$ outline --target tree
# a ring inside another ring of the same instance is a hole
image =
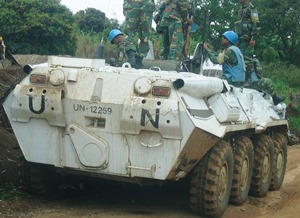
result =
[[[106,19],[105,13],[101,12],[101,11],[94,8],[88,8],[84,10],[81,10],[75,14],[75,19],[78,26],[81,31],[90,32],[97,32],[95,33],[101,32],[109,25],[109,21],[107,17]]]
[[[196,35],[197,38],[193,37],[199,42],[208,41],[212,43],[216,47],[220,46],[220,37],[222,33],[228,30],[233,28],[233,25],[237,18],[238,9],[239,7],[235,0],[195,0],[195,21],[199,26],[198,35]]]
[[[30,54],[55,55],[59,54],[64,55],[68,54],[73,55],[76,49],[76,43],[74,19],[71,11],[64,6],[60,4],[60,0],[9,0],[11,1],[4,0],[0,0],[0,18],[1,33],[5,38],[6,42],[17,52],[21,54],[24,53]]]
[[[299,0],[261,0],[257,1],[258,8],[259,6],[259,11],[261,23],[261,35],[265,42],[264,47],[273,47],[280,55],[281,59],[282,59],[299,66],[300,64],[300,7]]]

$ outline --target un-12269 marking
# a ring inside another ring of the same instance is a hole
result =
[[[74,104],[73,107],[74,111],[81,112],[81,111],[83,112],[88,111],[95,114],[104,114],[111,115],[112,113],[112,108],[108,107],[97,106],[93,105],[95,106],[87,106],[79,104]]]

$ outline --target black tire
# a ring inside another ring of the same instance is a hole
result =
[[[247,199],[250,187],[251,177],[252,179],[253,167],[253,158],[254,154],[252,142],[249,138],[242,136],[237,139],[234,148],[234,169],[232,185],[231,192],[230,201],[232,204],[239,205],[243,204]]]
[[[273,163],[274,153],[274,146],[272,138],[270,136],[263,134],[253,135],[252,140],[254,148],[254,158],[253,173],[251,181],[250,190],[249,194],[250,194],[257,197],[261,197],[265,196],[269,189],[271,183]]]
[[[189,199],[192,212],[202,216],[209,217],[218,217],[222,215],[226,209],[229,201],[233,172],[233,153],[230,144],[224,141],[220,141],[211,149],[194,169],[192,173],[191,185],[190,190],[190,197]]]
[[[61,179],[59,175],[49,169],[49,166],[28,162],[26,161],[24,157],[20,157],[19,171],[19,175],[21,188],[25,191],[32,194],[48,195],[57,190],[61,182]]]
[[[273,167],[272,172],[273,170],[272,177],[269,191],[274,191],[279,190],[282,185],[284,178],[286,169],[287,157],[287,139],[284,135],[279,133],[275,133],[273,137],[274,147],[274,160]]]

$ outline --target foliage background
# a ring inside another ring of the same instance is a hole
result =
[[[116,20],[108,19],[102,11],[92,8],[84,9],[74,14],[67,8],[60,4],[60,0],[0,0],[0,33],[4,38],[11,51],[18,54],[63,55],[68,55],[80,57],[95,58],[101,38],[104,43],[106,60],[117,55],[117,51],[108,40],[108,34],[112,28],[122,29],[122,25]],[[291,89],[294,93],[299,92],[300,70],[300,7],[299,0],[250,0],[257,7],[260,19],[261,31],[257,41],[256,54],[263,64],[265,77],[270,77],[273,81],[278,93],[288,96]],[[216,49],[220,49],[220,37],[223,32],[232,29],[240,6],[237,0],[193,0],[193,7],[195,11],[194,18],[199,27],[198,31],[191,35],[190,53],[192,53],[197,43],[207,41]],[[153,29],[151,33],[151,39],[154,43],[156,58],[159,58],[159,54],[162,47],[162,38]],[[295,117],[291,124],[300,128],[299,118]],[[161,1],[157,0],[157,10]],[[286,103],[290,104],[290,99],[286,98]]]

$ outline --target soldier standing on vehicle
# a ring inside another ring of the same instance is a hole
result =
[[[223,52],[219,54],[215,52],[210,49],[210,44],[204,43],[204,47],[208,52],[210,58],[213,63],[222,65],[223,77],[225,79],[231,84],[235,86],[247,86],[248,88],[252,88],[265,91],[272,96],[273,101],[274,105],[276,105],[281,102],[286,98],[283,96],[278,96],[275,90],[271,79],[267,78],[258,78],[255,72],[252,73],[251,76],[254,82],[249,85],[245,84],[246,80],[246,69],[243,55],[240,50],[236,45],[238,41],[238,36],[235,32],[231,31],[226,31],[223,35],[222,41],[222,45],[226,48]],[[261,66],[256,66],[259,68]]]
[[[157,33],[162,35],[163,42],[163,49],[160,55],[161,59],[164,60],[168,60],[168,56],[170,48],[169,41],[169,37],[168,28],[161,25],[161,21],[163,16],[163,13],[166,8],[167,4],[164,2],[163,1],[159,7],[158,12],[154,17],[153,20],[155,21],[156,25],[156,31]]]
[[[253,58],[254,53],[254,49],[256,42],[256,37],[258,36],[260,28],[260,23],[257,10],[254,6],[250,1],[251,0],[239,0],[240,4],[242,5],[239,11],[238,16],[238,21],[236,21],[234,25],[235,29],[235,32],[238,34],[239,38],[239,42],[237,46],[239,47],[242,52],[243,53],[246,67],[247,75],[247,80],[252,78],[249,78],[252,73],[255,69],[254,70],[255,64]]]
[[[142,61],[144,57],[146,57],[149,50],[149,46],[148,41],[150,35],[150,31],[152,23],[153,13],[155,9],[155,5],[154,0],[124,0],[123,9],[124,16],[126,16],[125,23],[124,33],[128,36],[127,40],[129,44],[128,47],[132,47],[126,51],[127,56],[130,63],[134,63],[133,66],[137,68],[142,68]],[[139,39],[141,41],[138,43]]]
[[[4,43],[4,41],[2,36],[0,36],[0,61],[2,62],[5,58],[5,51],[6,47]]]
[[[193,23],[193,19],[191,17],[192,8],[189,0],[164,0],[165,8],[163,12],[161,20],[159,24],[161,28],[166,29],[163,35],[164,39],[164,53],[168,53],[168,60],[177,60],[177,61],[181,60],[183,55],[184,39],[185,38],[184,33],[184,26],[190,25]],[[166,41],[168,43],[166,46]],[[163,55],[166,56],[166,54]]]

